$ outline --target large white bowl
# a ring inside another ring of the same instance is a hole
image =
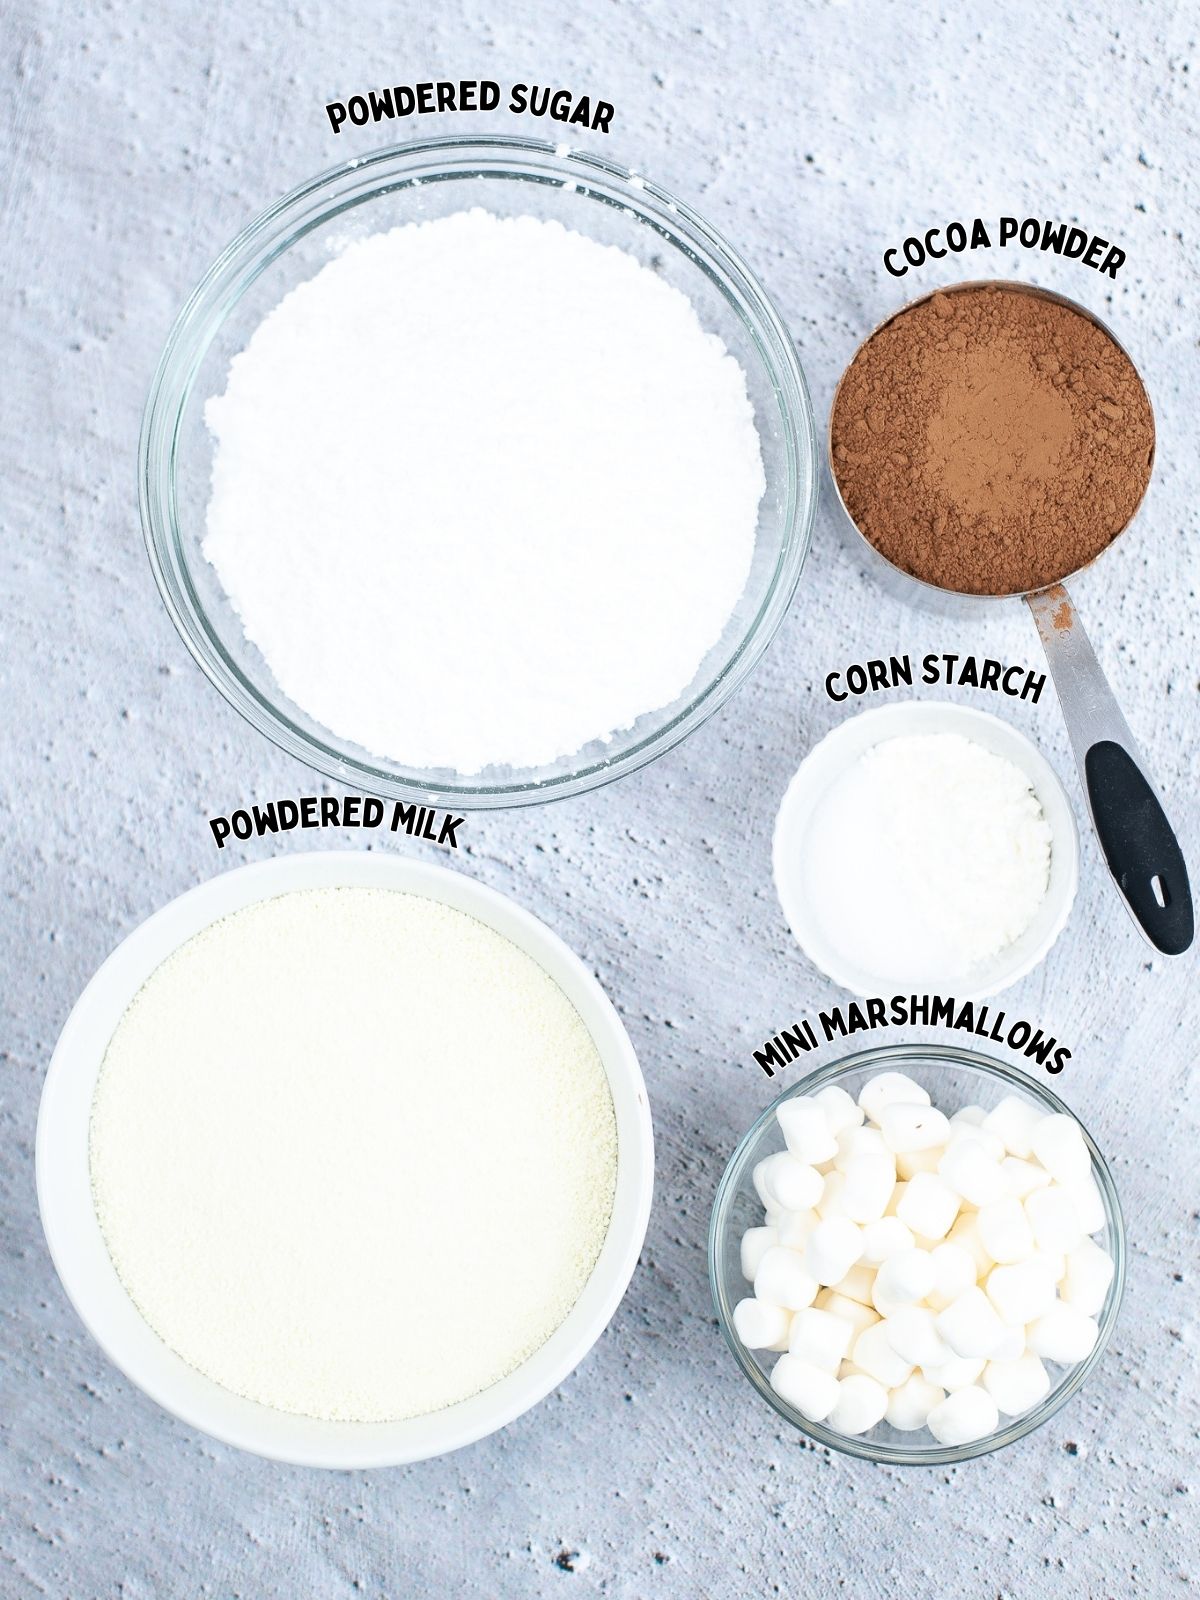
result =
[[[1031,924],[1018,939],[963,978],[946,978],[944,992],[961,999],[984,999],[1016,982],[1044,958],[1068,920],[1078,881],[1078,834],[1069,802],[1058,776],[1030,740],[1007,722],[975,708],[934,701],[898,702],[863,712],[836,727],[811,750],[792,779],[779,809],[773,840],[773,868],[777,893],[791,930],[809,959],[829,978],[860,997],[890,993],[898,982],[851,962],[829,943],[818,912],[805,896],[801,868],[804,836],[816,806],[838,778],[872,746],[896,737],[954,732],[1011,761],[1027,775],[1053,835],[1048,890]]]
[[[232,870],[176,898],[130,934],[98,970],[73,1009],[54,1052],[41,1099],[36,1154],[39,1205],[50,1252],[68,1296],[101,1348],[128,1377],[174,1416],[220,1440],[266,1457],[303,1465],[347,1469],[420,1461],[471,1443],[501,1428],[542,1399],[581,1362],[613,1316],[636,1265],[648,1222],[653,1176],[653,1139],[645,1084],[624,1026],[593,976],[552,931],[512,901],[455,871],[377,853],[321,852],[281,858]],[[106,1047],[124,1011],[152,972],[187,939],[224,915],[268,897],[298,889],[352,885],[413,892],[468,913],[510,939],[543,967],[577,1008],[597,1047],[612,1091],[618,1138],[618,1166],[612,1217],[598,1260],[575,1306],[549,1340],[514,1373],[469,1399],[425,1416],[389,1423],[334,1422],[291,1415],[240,1397],[198,1372],[170,1350],[139,1314],[118,1278],[95,1215],[89,1169],[89,1129],[94,1089]]]

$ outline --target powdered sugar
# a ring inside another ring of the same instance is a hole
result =
[[[231,363],[226,391],[205,408],[216,445],[205,551],[284,693],[338,737],[411,766],[473,773],[491,765],[537,768],[609,736],[681,697],[725,629],[748,577],[765,474],[744,374],[717,337],[705,332],[688,298],[629,255],[548,221],[472,211],[363,238],[284,298]]]

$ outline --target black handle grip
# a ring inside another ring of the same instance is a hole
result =
[[[1190,948],[1194,933],[1193,907],[1186,864],[1175,834],[1152,787],[1126,750],[1112,741],[1101,741],[1089,747],[1085,760],[1085,775],[1095,829],[1110,870],[1134,916],[1153,945],[1164,954],[1178,955]]]

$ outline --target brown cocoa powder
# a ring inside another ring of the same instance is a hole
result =
[[[1018,286],[986,285],[943,291],[900,312],[865,342],[841,381],[831,424],[832,465],[844,504],[860,530],[892,564],[929,583],[966,594],[1014,594],[1056,582],[1093,560],[1129,522],[1148,484],[1154,453],[1154,423],[1146,392],[1132,363],[1109,335],[1081,312]]]

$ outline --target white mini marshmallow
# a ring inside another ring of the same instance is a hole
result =
[[[807,1239],[804,1260],[809,1274],[821,1285],[835,1286],[843,1279],[862,1254],[862,1230],[846,1217],[824,1217]]]
[[[966,1124],[977,1127],[982,1126],[987,1114],[983,1108],[974,1104],[968,1104],[952,1114],[950,1120],[953,1125]]]
[[[1004,1361],[996,1360],[990,1361],[983,1372],[982,1385],[995,1401],[999,1411],[1008,1416],[1017,1416],[1027,1411],[1049,1392],[1050,1380],[1042,1361],[1036,1354],[1027,1352],[1015,1359]]]
[[[1056,1296],[1056,1285],[1051,1265],[1044,1259],[1035,1255],[1022,1263],[994,1267],[986,1279],[986,1292],[1002,1322],[1008,1325],[1026,1325],[1047,1312],[1054,1303]]]
[[[1051,1254],[1067,1254],[1080,1243],[1084,1235],[1075,1201],[1067,1190],[1056,1183],[1029,1195],[1024,1204],[1025,1209],[1038,1249]]]
[[[1113,1261],[1106,1251],[1090,1239],[1085,1239],[1068,1254],[1064,1287],[1062,1292],[1064,1301],[1083,1314],[1095,1317],[1104,1305],[1115,1270]]]
[[[885,1154],[889,1153],[878,1128],[866,1126],[849,1126],[838,1137],[838,1151],[834,1165],[840,1170],[844,1170],[852,1159],[862,1154]]]
[[[885,1072],[874,1077],[865,1084],[858,1097],[858,1102],[870,1120],[877,1123],[885,1106],[897,1103],[905,1103],[929,1106],[931,1102],[928,1092],[906,1075],[896,1072]]]
[[[896,1305],[912,1305],[924,1300],[934,1285],[936,1274],[931,1252],[916,1247],[893,1254],[880,1266],[876,1274],[872,1299],[877,1309],[883,1310],[883,1304]]]
[[[896,1182],[896,1170],[894,1160],[889,1153],[864,1152],[853,1156],[844,1167],[844,1184],[841,1191],[841,1204],[847,1217],[860,1224],[874,1222],[883,1217]]]
[[[901,1307],[884,1319],[883,1325],[890,1343],[897,1354],[914,1366],[939,1366],[952,1358],[954,1353],[938,1333],[935,1322],[935,1314],[926,1307],[915,1305]]]
[[[740,1262],[742,1275],[747,1281],[752,1282],[765,1252],[780,1242],[779,1232],[775,1227],[763,1226],[749,1229],[743,1234],[740,1245]]]
[[[863,1229],[864,1248],[862,1260],[866,1265],[877,1266],[900,1250],[912,1249],[914,1242],[914,1234],[898,1217],[885,1216],[876,1221],[865,1225]]]
[[[898,1153],[895,1158],[897,1176],[904,1181],[908,1181],[919,1172],[927,1172],[936,1173],[943,1148],[939,1146],[928,1150]]]
[[[1081,1181],[1091,1171],[1091,1159],[1079,1125],[1072,1116],[1064,1114],[1052,1114],[1042,1117],[1035,1125],[1031,1134],[1030,1142],[1033,1155],[1057,1181],[1064,1184]]]
[[[986,1365],[985,1358],[955,1357],[943,1364],[922,1369],[923,1376],[930,1382],[935,1384],[948,1393],[953,1393],[978,1381]]]
[[[944,1391],[918,1373],[914,1373],[902,1384],[891,1390],[885,1415],[890,1425],[899,1431],[908,1432],[916,1431],[926,1426],[930,1411],[945,1398]]]
[[[951,1126],[949,1145],[955,1145],[964,1141],[969,1141],[979,1146],[989,1159],[998,1164],[1007,1153],[1002,1140],[996,1135],[986,1130],[982,1125],[976,1126],[959,1124]]]
[[[975,1263],[977,1278],[984,1278],[993,1265],[992,1258],[985,1248],[979,1233],[977,1215],[964,1213],[956,1221],[947,1238],[947,1242],[958,1244],[970,1253]]]
[[[885,1414],[889,1398],[887,1388],[866,1373],[855,1373],[840,1380],[838,1401],[827,1419],[829,1426],[844,1434],[857,1435],[867,1431],[881,1421]]]
[[[812,1210],[786,1211],[779,1214],[774,1225],[778,1243],[794,1250],[802,1250],[809,1235],[819,1220],[818,1214]]]
[[[842,1295],[836,1289],[822,1289],[818,1295],[815,1303],[819,1308],[827,1311],[849,1325],[852,1331],[852,1343],[860,1333],[880,1320],[873,1307]]]
[[[944,1239],[958,1214],[960,1207],[959,1195],[937,1175],[919,1172],[909,1181],[904,1195],[897,1208],[898,1217],[917,1234],[927,1239],[939,1241]]]
[[[959,1196],[975,1207],[992,1203],[1004,1197],[1005,1185],[1000,1169],[1000,1158],[993,1156],[991,1150],[978,1135],[978,1130],[970,1129],[962,1137],[954,1139],[947,1147],[939,1162],[937,1175]]]
[[[846,1274],[833,1288],[840,1294],[865,1305],[871,1305],[873,1301],[873,1291],[876,1273],[874,1269],[860,1262],[851,1268]]]
[[[772,1386],[780,1397],[810,1421],[822,1421],[829,1416],[837,1403],[840,1391],[838,1379],[830,1373],[795,1355],[783,1354],[776,1363],[771,1374]]]
[[[734,1308],[733,1325],[739,1339],[748,1349],[783,1350],[788,1347],[792,1313],[782,1306],[755,1297],[742,1299]]]
[[[1006,1325],[1004,1335],[993,1351],[990,1360],[1000,1362],[1015,1361],[1026,1352],[1026,1333],[1025,1326],[1021,1324]]]
[[[836,1375],[841,1362],[847,1355],[855,1335],[853,1326],[829,1311],[812,1306],[796,1312],[791,1321],[788,1349],[790,1353],[824,1370]]]
[[[1023,1201],[1031,1193],[1050,1184],[1050,1174],[1039,1164],[1009,1154],[999,1165],[1007,1195]]]
[[[1000,1138],[1008,1154],[1027,1160],[1032,1152],[1031,1135],[1036,1124],[1043,1119],[1044,1113],[1032,1102],[1020,1096],[1008,1095],[1003,1098],[981,1123],[984,1130]]]
[[[885,1143],[894,1154],[925,1151],[945,1145],[950,1137],[950,1124],[945,1115],[931,1105],[920,1105],[901,1101],[885,1105],[880,1112],[879,1124]]]
[[[825,1180],[811,1165],[801,1162],[789,1151],[781,1151],[767,1158],[755,1168],[755,1186],[766,1198],[766,1203],[780,1210],[801,1211],[814,1207],[821,1196]]]
[[[995,1431],[999,1422],[998,1408],[994,1399],[981,1387],[972,1385],[953,1392],[930,1412],[927,1423],[930,1431],[940,1443],[950,1446],[958,1446],[976,1441]]]
[[[1003,1338],[1005,1326],[983,1289],[976,1287],[966,1292],[937,1314],[936,1323],[939,1334],[958,1356],[988,1358]]]
[[[802,1164],[813,1166],[832,1160],[837,1156],[837,1142],[824,1107],[810,1097],[800,1096],[784,1101],[778,1108],[776,1117],[789,1151]]]
[[[835,1168],[824,1175],[822,1194],[815,1207],[819,1217],[845,1216],[845,1177],[843,1172]]]
[[[976,1284],[978,1275],[975,1260],[970,1251],[960,1243],[948,1241],[936,1246],[930,1253],[934,1273],[933,1284],[926,1298],[931,1308],[940,1311]]]
[[[889,1389],[893,1388],[906,1381],[912,1371],[912,1364],[904,1360],[894,1349],[888,1337],[885,1323],[881,1321],[865,1329],[853,1344],[852,1357],[855,1366]]]
[[[1085,1234],[1092,1235],[1105,1229],[1107,1220],[1101,1194],[1093,1176],[1090,1172],[1081,1180],[1072,1182],[1064,1186],[1074,1205],[1079,1224]]]
[[[799,1252],[775,1245],[765,1253],[760,1263],[754,1279],[755,1296],[795,1311],[811,1305],[816,1296],[819,1286],[814,1276],[806,1269],[804,1256]]]
[[[1035,1251],[1035,1242],[1030,1222],[1020,1201],[1010,1196],[980,1207],[978,1214],[978,1227],[984,1247],[998,1264],[1009,1264],[1028,1259]]]
[[[897,1216],[900,1205],[907,1191],[909,1180],[902,1180],[897,1182],[887,1209],[884,1215],[893,1217]]]
[[[1027,1330],[1027,1344],[1029,1350],[1045,1359],[1062,1364],[1074,1364],[1083,1360],[1091,1353],[1098,1337],[1098,1327],[1094,1319],[1070,1304],[1061,1301],[1055,1303],[1044,1315],[1036,1320]]]
[[[824,1110],[830,1128],[836,1139],[845,1129],[861,1125],[865,1117],[864,1111],[846,1091],[838,1086],[831,1085],[819,1091],[813,1098]]]

